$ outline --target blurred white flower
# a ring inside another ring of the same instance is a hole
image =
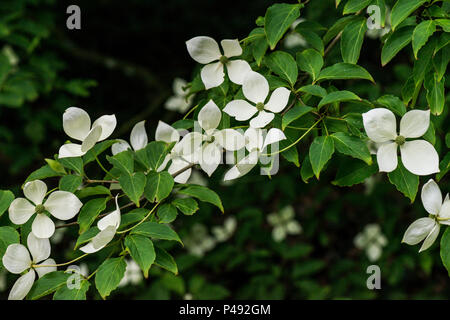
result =
[[[74,107],[70,107],[63,113],[63,129],[68,136],[83,143],[81,144],[68,143],[60,147],[59,152],[59,158],[72,157],[78,157],[83,155],[94,146],[97,142],[102,141],[109,137],[113,132],[117,123],[115,115],[104,115],[99,118],[91,125],[91,120],[87,112],[80,108]]]
[[[191,105],[195,95],[193,94],[187,97],[189,91],[184,89],[188,83],[184,80],[179,78],[175,78],[173,82],[173,88],[174,96],[170,97],[165,103],[165,109],[172,111],[176,111],[180,113],[184,113],[188,110]]]
[[[294,210],[292,206],[286,206],[278,212],[272,213],[267,216],[267,219],[269,223],[273,228],[272,232],[272,236],[275,241],[279,242],[285,239],[287,235],[294,235],[302,233],[302,228],[300,224],[295,220],[295,214]]]
[[[369,29],[366,32],[366,36],[372,39],[382,38],[385,34],[389,33],[391,29],[390,20],[390,12],[389,8],[386,8],[386,14],[385,25],[384,27]]]
[[[183,298],[185,300],[192,300],[193,299],[193,295],[190,293],[186,293]]]
[[[126,264],[127,264],[124,276],[121,280],[119,284],[119,287],[123,287],[129,284],[137,285],[138,284],[143,281],[143,275],[141,270],[138,264],[133,260],[126,260]]]
[[[19,63],[19,59],[14,50],[11,46],[7,45],[4,45],[2,49],[2,53],[6,56],[11,66],[15,66]]]
[[[191,175],[187,182],[185,183],[190,184],[194,184],[203,186],[207,186],[208,185],[208,181],[201,172],[202,171],[194,170],[193,170]]]
[[[405,168],[414,174],[419,175],[428,175],[434,173],[439,172],[439,156],[432,144],[427,141],[421,139],[408,141],[406,139],[418,138],[424,135],[429,126],[430,120],[430,110],[425,111],[419,110],[412,110],[408,112],[401,118],[400,125],[400,134],[398,135],[396,130],[397,126],[395,116],[393,112],[384,108],[376,108],[362,114],[365,131],[370,139],[379,144],[377,154],[377,160],[380,172],[393,172],[398,166],[397,148],[399,145],[402,162]]]
[[[116,139],[120,142],[113,144],[111,148],[112,150],[112,154],[115,155],[126,150],[131,149],[135,151],[145,148],[148,143],[148,137],[145,128],[145,120],[144,120],[137,123],[133,128],[130,135],[130,141],[131,145],[126,141],[122,139]]]
[[[195,256],[202,257],[207,252],[213,249],[216,244],[216,239],[209,235],[207,228],[201,224],[197,223],[192,226],[189,236],[184,237],[183,242],[185,246],[189,253]]]
[[[224,222],[223,226],[214,226],[211,231],[215,237],[218,242],[224,242],[228,240],[234,233],[236,229],[237,222],[235,218],[233,217],[228,217]]]
[[[229,79],[233,82],[240,85],[242,84],[246,74],[251,71],[251,68],[247,61],[238,59],[231,59],[229,58],[240,56],[242,53],[242,49],[237,39],[229,40],[222,40],[221,44],[223,51],[223,55],[220,51],[218,43],[212,38],[204,36],[199,36],[191,39],[186,42],[187,49],[191,57],[197,62],[202,64],[206,64],[201,71],[201,77],[206,89],[208,89],[219,86],[223,83],[225,75],[224,68],[226,66]]]
[[[354,243],[356,247],[360,249],[365,251],[369,261],[373,262],[378,260],[381,256],[383,247],[387,245],[387,241],[386,237],[382,233],[379,224],[367,224],[362,232],[358,233],[354,239]]]
[[[47,186],[42,180],[35,180],[24,184],[23,192],[26,198],[16,198],[11,204],[9,208],[9,218],[14,224],[21,225],[25,223],[36,213],[32,226],[32,231],[35,236],[39,238],[49,238],[55,233],[55,225],[51,218],[44,213],[47,211],[53,216],[61,220],[67,220],[73,218],[79,211],[83,204],[74,194],[66,191],[56,191],[52,192],[44,203],[42,203],[47,192]]]
[[[424,240],[419,252],[421,252],[429,248],[435,241],[439,234],[440,228],[440,224],[446,225],[450,225],[450,200],[448,192],[443,202],[442,199],[442,194],[439,187],[434,180],[430,179],[422,188],[421,197],[424,208],[429,213],[429,217],[420,218],[411,224],[406,231],[402,240],[404,242],[410,245],[414,245]]]
[[[284,39],[283,42],[285,47],[289,49],[292,48],[299,46],[306,46],[307,44],[306,40],[299,33],[295,31],[295,29],[299,23],[300,23],[306,20],[302,18],[298,18],[300,19],[297,19],[292,23],[290,27],[290,31]]]

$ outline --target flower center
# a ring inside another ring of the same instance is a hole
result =
[[[211,136],[207,142],[209,143],[213,143],[215,141],[215,137],[213,136]]]
[[[44,205],[40,204],[35,207],[35,212],[39,214],[43,213],[45,210],[45,209]]]
[[[261,103],[257,103],[256,106],[257,110],[260,111],[264,110],[264,103],[260,102]]]
[[[404,144],[405,142],[405,137],[401,136],[399,136],[395,139],[395,143],[396,143],[400,146]]]
[[[221,56],[219,59],[220,62],[225,65],[228,61],[228,58],[225,56]]]

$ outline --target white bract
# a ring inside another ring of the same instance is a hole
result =
[[[165,169],[169,161],[171,161],[168,171],[171,175],[181,170],[189,165],[190,163],[184,156],[185,149],[187,151],[189,146],[185,145],[185,143],[188,143],[189,138],[180,140],[181,136],[179,131],[162,121],[159,121],[155,134],[155,141],[162,141],[169,144],[175,142],[175,144],[168,155],[165,158],[158,171],[161,171]],[[190,168],[179,174],[174,177],[174,181],[178,183],[186,183],[189,178],[193,169]]]
[[[225,220],[223,226],[216,226],[211,229],[212,232],[218,242],[223,242],[228,240],[233,234],[236,228],[237,222],[235,218],[234,217],[230,217]]]
[[[97,226],[100,231],[94,238],[84,246],[79,249],[86,253],[93,253],[98,251],[102,249],[113,239],[120,224],[121,220],[121,212],[118,203],[118,196],[116,196],[115,199],[116,210],[109,213],[102,218],[98,221]]]
[[[307,42],[303,36],[297,32],[295,30],[298,25],[299,24],[304,21],[306,20],[302,18],[298,18],[300,19],[297,19],[291,24],[290,29],[291,30],[286,36],[283,41],[285,47],[290,49],[299,46],[307,46]]]
[[[286,139],[286,137],[283,132],[279,129],[275,128],[271,128],[264,137],[263,130],[258,128],[253,128],[251,127],[246,130],[244,134],[245,142],[245,148],[248,150],[249,154],[240,160],[225,174],[224,181],[232,180],[241,177],[246,174],[257,164],[260,157],[263,151],[266,150],[267,146],[271,145],[280,141]]]
[[[434,147],[428,142],[424,140],[413,140],[407,141],[406,139],[418,138],[424,135],[429,126],[430,120],[430,111],[412,110],[408,112],[401,118],[400,125],[400,133],[397,135],[396,124],[396,119],[394,113],[387,109],[383,108],[376,108],[362,114],[365,131],[370,139],[379,144],[377,154],[377,160],[380,172],[391,172],[396,169],[398,164],[397,147],[400,146],[401,159],[405,168],[414,174],[419,175],[429,175],[433,173],[439,172],[439,157]]]
[[[130,135],[130,141],[131,145],[126,141],[122,139],[116,139],[120,141],[112,145],[111,149],[113,155],[115,155],[126,150],[131,149],[135,151],[145,148],[148,143],[148,137],[145,128],[145,120],[144,120],[137,123],[133,128]]]
[[[168,99],[165,103],[165,109],[172,111],[176,111],[180,113],[184,113],[188,110],[192,103],[194,96],[193,94],[188,97],[188,90],[183,89],[186,87],[187,83],[185,80],[179,78],[175,78],[173,82],[173,89],[174,95]]]
[[[252,104],[245,100],[240,99],[229,102],[225,107],[223,111],[232,117],[239,121],[246,121],[253,117],[257,112],[257,116],[250,120],[250,126],[254,128],[262,128],[269,124],[274,118],[274,113],[279,113],[286,107],[289,99],[290,91],[283,87],[275,89],[267,102],[266,103],[269,93],[269,84],[265,77],[258,73],[254,72],[249,72],[246,77],[243,83],[242,88],[245,98],[252,102]]]
[[[300,224],[294,218],[295,214],[294,210],[292,206],[287,206],[278,212],[272,213],[267,216],[267,221],[268,219],[269,224],[273,226],[272,235],[273,239],[278,242],[282,241],[289,234],[294,235],[302,233],[302,228]]]
[[[406,231],[402,241],[410,245],[414,245],[424,240],[419,252],[421,252],[429,248],[435,241],[439,234],[440,228],[440,224],[446,225],[450,225],[450,200],[448,192],[443,202],[442,199],[442,195],[439,187],[434,180],[430,179],[422,188],[421,197],[424,208],[429,213],[429,217],[420,218],[411,224]]]
[[[233,61],[229,58],[240,56],[242,53],[242,49],[237,39],[227,40],[222,40],[221,44],[223,51],[223,55],[220,50],[218,43],[212,38],[204,36],[199,36],[191,39],[186,42],[187,49],[191,57],[197,62],[202,64],[206,64],[202,69],[200,75],[206,89],[208,89],[219,86],[223,83],[225,75],[224,70],[224,65],[226,67],[229,79],[233,82],[240,85],[242,84],[246,74],[251,71],[251,68],[247,61],[238,59]]]
[[[210,236],[206,227],[202,224],[197,223],[193,225],[190,233],[187,237],[183,238],[183,242],[188,252],[195,256],[202,257],[208,251],[212,250],[216,246],[216,241],[214,237]]]
[[[36,275],[35,270],[39,277],[51,272],[56,271],[55,261],[47,258],[50,256],[51,249],[49,239],[40,239],[34,236],[33,233],[29,233],[27,240],[28,250],[23,244],[13,244],[9,245],[2,259],[2,262],[5,268],[10,272],[16,274],[20,274],[28,269],[28,271],[16,280],[9,294],[8,300],[20,300],[24,299],[30,290],[35,280]]]
[[[226,129],[218,130],[222,115],[220,110],[211,99],[201,110],[198,115],[198,123],[205,133],[195,132],[188,133],[183,139],[184,141],[183,145],[184,155],[191,163],[199,163],[204,172],[211,176],[221,162],[223,149],[230,151],[236,151],[244,147],[245,143],[244,136],[239,132],[233,129]]]
[[[125,260],[127,265],[126,264],[126,269],[123,277],[120,282],[118,286],[123,287],[131,283],[131,284],[136,285],[143,281],[143,277],[142,272],[138,264],[133,260]]]
[[[369,261],[373,262],[378,260],[381,256],[383,247],[387,245],[387,240],[385,236],[381,232],[380,226],[377,224],[370,224],[365,226],[364,230],[356,235],[354,242],[355,246],[360,249],[365,251]]]
[[[44,203],[42,203],[47,192],[47,186],[42,180],[35,180],[24,184],[23,192],[26,198],[16,198],[11,204],[9,208],[9,218],[14,224],[21,225],[25,223],[36,213],[32,226],[32,231],[35,236],[39,238],[49,238],[55,233],[55,225],[51,218],[46,215],[44,211],[48,211],[51,215],[60,220],[68,220],[74,217],[79,211],[83,204],[74,194],[66,191],[56,191],[52,192]]]
[[[117,123],[115,115],[104,115],[99,118],[91,125],[91,120],[87,112],[80,108],[74,107],[70,107],[63,113],[63,129],[68,136],[83,143],[79,144],[69,143],[60,147],[59,152],[59,158],[72,157],[78,157],[83,155],[94,146],[97,142],[102,141],[109,137],[115,129]]]

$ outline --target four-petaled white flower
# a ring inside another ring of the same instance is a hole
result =
[[[381,256],[383,247],[387,245],[387,240],[385,236],[381,232],[379,224],[368,224],[361,233],[358,233],[355,238],[354,241],[355,246],[360,249],[365,250],[367,256],[369,261],[373,262],[378,260]]]
[[[440,224],[446,225],[450,225],[450,200],[448,192],[443,202],[442,199],[442,194],[438,186],[434,180],[430,179],[422,188],[421,197],[424,208],[429,213],[429,217],[420,218],[411,224],[406,231],[402,241],[410,245],[414,245],[424,240],[419,252],[421,252],[429,248],[435,241],[439,234],[440,228]]]
[[[170,144],[171,143],[175,142],[175,144],[158,169],[159,172],[165,169],[169,161],[171,161],[168,171],[171,175],[181,170],[189,165],[190,163],[183,155],[183,151],[188,150],[188,146],[185,146],[185,143],[190,139],[184,139],[184,138],[180,140],[181,136],[179,131],[162,121],[159,121],[155,134],[155,141],[162,141]],[[191,175],[192,169],[190,168],[174,177],[174,181],[178,183],[186,183]]]
[[[284,87],[276,88],[267,103],[266,100],[269,94],[269,84],[265,77],[258,73],[254,72],[249,72],[246,77],[243,83],[242,88],[245,98],[254,103],[254,105],[245,100],[240,99],[229,102],[225,107],[223,111],[232,117],[239,121],[247,121],[257,113],[259,114],[250,121],[250,126],[254,128],[262,128],[269,124],[274,118],[274,113],[279,113],[286,107],[289,99],[290,91]]]
[[[269,224],[273,226],[272,235],[273,239],[277,242],[282,241],[289,234],[293,235],[302,233],[302,228],[300,224],[294,219],[295,214],[294,210],[292,206],[287,206],[278,212],[272,213],[267,216],[267,221],[268,219]]]
[[[230,217],[225,220],[223,226],[214,226],[211,230],[213,234],[218,242],[223,242],[228,240],[233,234],[236,229],[237,222],[235,218],[234,217]]]
[[[197,62],[202,64],[206,64],[201,71],[201,77],[206,89],[208,89],[219,86],[223,83],[225,74],[224,71],[224,66],[226,66],[229,79],[236,84],[242,84],[246,74],[251,71],[251,68],[247,61],[238,59],[239,60],[232,60],[229,58],[240,56],[242,53],[242,49],[237,39],[227,40],[222,40],[221,45],[223,49],[223,55],[220,50],[218,43],[212,38],[204,36],[199,36],[191,39],[186,42],[187,49],[191,57]]]
[[[377,160],[380,172],[391,172],[396,169],[398,164],[397,147],[400,146],[401,159],[405,168],[414,174],[419,175],[429,175],[433,173],[439,172],[439,157],[433,145],[424,140],[405,140],[411,138],[418,138],[424,135],[429,126],[430,120],[430,111],[412,110],[408,112],[401,118],[400,125],[400,134],[398,135],[395,115],[390,110],[383,108],[376,108],[362,114],[365,131],[370,139],[380,144],[377,153]]]
[[[106,215],[98,221],[97,226],[100,231],[94,238],[84,246],[79,249],[86,253],[93,253],[98,251],[104,248],[114,237],[118,228],[119,228],[121,220],[121,212],[118,203],[118,194],[115,198],[116,209]]]
[[[224,177],[224,181],[232,180],[241,177],[249,172],[258,162],[258,160],[264,150],[270,145],[278,142],[287,138],[280,129],[275,128],[271,128],[264,137],[262,129],[249,127],[244,134],[245,142],[245,146],[249,153],[248,155],[244,157],[240,160],[229,170],[227,172]]]
[[[174,96],[170,97],[165,103],[165,109],[172,111],[176,111],[180,113],[184,113],[188,110],[192,103],[193,99],[195,95],[193,94],[188,97],[188,90],[183,89],[186,87],[187,83],[185,80],[179,78],[175,78],[173,82],[173,88]]]
[[[28,269],[28,271],[16,280],[9,294],[8,300],[20,300],[24,299],[30,290],[36,277],[35,270],[39,277],[51,272],[56,271],[55,261],[49,258],[51,250],[49,239],[40,239],[34,236],[33,233],[29,233],[27,240],[28,250],[23,244],[12,244],[8,246],[2,260],[3,264],[8,271],[15,274],[20,274]],[[42,267],[36,267],[40,265]]]
[[[26,198],[16,198],[11,204],[9,208],[9,218],[14,224],[21,225],[25,223],[36,213],[32,226],[32,231],[35,236],[39,238],[49,238],[55,233],[55,223],[44,213],[47,211],[53,216],[61,220],[68,220],[74,217],[79,211],[83,204],[74,194],[66,191],[56,191],[52,192],[44,203],[42,203],[47,192],[47,186],[42,180],[34,180],[25,184],[23,191]]]
[[[211,99],[201,110],[198,115],[198,121],[200,126],[204,131],[204,133],[196,132],[195,131],[188,134],[182,139],[186,141],[183,144],[184,153],[185,158],[192,163],[199,163],[204,172],[211,176],[221,162],[223,149],[230,151],[236,151],[244,147],[245,143],[244,136],[239,132],[233,129],[226,129],[218,130],[222,115],[220,110]]]
[[[63,113],[63,129],[68,136],[83,143],[81,144],[68,143],[60,147],[59,152],[59,158],[72,157],[78,157],[83,155],[94,146],[97,142],[102,141],[109,137],[115,129],[117,123],[115,115],[104,115],[99,118],[91,125],[91,120],[87,112],[80,108],[74,107],[70,107]]]
[[[111,150],[113,155],[115,155],[126,150],[131,149],[135,151],[145,148],[148,143],[148,137],[145,128],[145,119],[135,124],[131,132],[130,137],[130,141],[131,145],[126,141],[122,139],[116,139],[120,141],[112,145]]]

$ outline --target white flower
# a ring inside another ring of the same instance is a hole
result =
[[[235,218],[234,217],[230,217],[225,220],[225,221],[223,226],[216,226],[212,228],[212,232],[218,242],[223,242],[228,240],[233,234],[236,228],[237,223]]]
[[[286,107],[289,99],[290,91],[283,87],[275,89],[267,103],[266,103],[269,93],[269,84],[265,77],[258,73],[254,72],[247,73],[247,75],[243,83],[242,88],[244,96],[250,101],[254,103],[252,104],[245,100],[233,100],[226,105],[223,111],[239,121],[246,121],[253,117],[257,113],[259,114],[250,121],[250,126],[254,128],[262,128],[269,124],[274,118],[274,113],[279,113]]]
[[[443,202],[442,199],[442,195],[438,185],[436,184],[434,180],[430,179],[422,188],[421,196],[423,205],[425,209],[429,214],[429,217],[421,218],[412,223],[408,228],[405,233],[402,241],[410,245],[414,245],[424,240],[419,252],[421,252],[429,248],[435,241],[439,234],[440,228],[440,224],[446,225],[450,225],[450,201],[448,192]]]
[[[282,241],[289,234],[293,235],[302,233],[301,225],[294,219],[295,212],[292,206],[287,206],[278,212],[269,214],[267,217],[269,224],[273,226],[272,235],[273,239],[278,242]]]
[[[118,204],[118,194],[115,198],[116,209],[108,214],[98,221],[97,226],[100,231],[91,241],[84,246],[79,249],[86,253],[93,253],[98,251],[102,249],[113,239],[120,224],[121,220],[121,215],[120,208]]]
[[[184,138],[180,141],[181,136],[179,131],[162,121],[159,121],[155,134],[155,141],[162,141],[169,144],[174,142],[176,143],[173,147],[170,152],[166,157],[161,165],[158,169],[159,172],[165,169],[169,161],[171,161],[168,171],[171,175],[186,167],[191,163],[184,157],[184,151],[188,150],[188,146],[185,146],[185,143],[190,139],[184,139]],[[193,169],[190,168],[174,177],[174,181],[178,183],[186,183],[189,178]]]
[[[299,46],[306,46],[307,42],[302,35],[295,31],[295,29],[299,23],[300,23],[306,20],[303,18],[298,18],[300,19],[296,19],[291,25],[290,28],[291,32],[289,32],[287,36],[284,38],[283,42],[285,47],[288,48],[293,48]]]
[[[217,130],[221,120],[221,111],[211,99],[201,110],[198,115],[198,120],[200,127],[204,130],[204,134],[197,132],[192,132],[186,135],[183,139],[184,156],[192,163],[199,163],[203,171],[210,176],[216,170],[222,159],[222,149],[229,151],[236,151],[244,147],[245,143],[244,136],[239,132],[233,129],[227,129]]]
[[[378,224],[370,224],[365,226],[364,230],[356,235],[354,242],[355,246],[360,249],[365,251],[369,261],[373,262],[378,260],[381,256],[383,247],[387,245],[387,240],[385,236],[381,232],[380,228]]]
[[[27,272],[17,279],[10,292],[8,299],[11,300],[20,300],[24,299],[30,290],[36,277],[35,270],[39,277],[51,272],[56,271],[56,267],[32,267],[41,261],[41,263],[37,265],[55,265],[55,261],[52,259],[48,259],[51,249],[49,240],[36,238],[33,233],[29,233],[27,240],[28,250],[23,244],[13,244],[9,245],[2,259],[3,264],[8,271],[15,274],[20,274],[25,271],[28,270]]]
[[[253,128],[251,127],[246,130],[244,134],[245,142],[245,146],[249,153],[249,154],[237,162],[237,164],[230,169],[224,176],[224,181],[232,180],[240,177],[246,174],[256,165],[261,154],[270,144],[276,143],[282,140],[286,139],[284,133],[279,129],[275,128],[271,128],[267,133],[265,137],[263,137],[263,130],[258,128]]]
[[[188,97],[188,91],[183,89],[186,87],[187,83],[185,80],[179,78],[175,78],[173,82],[173,88],[174,96],[170,97],[165,103],[165,109],[172,111],[177,111],[180,113],[184,113],[188,110],[192,103],[194,96],[193,94]]]
[[[186,42],[187,49],[191,57],[197,62],[202,64],[206,64],[201,71],[201,77],[206,89],[208,89],[219,86],[223,83],[225,74],[224,71],[224,66],[226,66],[229,79],[233,82],[240,85],[242,84],[246,73],[250,72],[251,68],[247,61],[243,60],[230,60],[230,58],[240,56],[242,53],[242,49],[237,39],[229,40],[222,40],[221,44],[223,51],[223,55],[220,50],[218,43],[212,38],[204,36],[199,36],[191,39]]]
[[[428,175],[434,173],[439,172],[439,157],[433,146],[428,142],[424,140],[415,140],[407,141],[408,138],[418,138],[424,135],[429,126],[430,118],[430,111],[414,110],[409,111],[401,118],[400,125],[400,134],[398,135],[396,129],[396,120],[395,116],[390,110],[383,108],[376,108],[362,114],[365,131],[370,139],[379,144],[377,155],[377,160],[380,172],[391,172],[396,169],[398,164],[397,151],[397,146],[400,146],[400,151],[402,162],[405,168],[416,175]]]
[[[126,264],[127,264],[124,276],[121,280],[118,286],[121,287],[125,286],[131,283],[131,284],[136,285],[143,281],[143,276],[140,268],[138,264],[133,260],[126,260]]]
[[[216,244],[216,240],[208,234],[207,228],[203,225],[198,223],[193,225],[189,236],[185,237],[183,241],[187,250],[194,256],[202,257],[208,251],[212,250]]]
[[[144,120],[137,123],[133,128],[130,135],[130,140],[131,146],[127,141],[120,139],[116,139],[120,142],[113,144],[111,148],[112,150],[112,154],[115,155],[126,150],[131,149],[135,151],[145,148],[148,143],[148,137],[145,128],[145,120]]]
[[[366,36],[372,39],[382,38],[385,35],[389,33],[391,29],[390,20],[390,12],[389,8],[386,8],[386,13],[385,26],[383,27],[379,26],[379,28],[376,27],[372,29],[368,29],[366,32]],[[368,10],[369,12],[369,7]]]
[[[83,204],[74,194],[66,191],[58,191],[52,192],[44,203],[42,203],[47,192],[47,186],[42,180],[35,180],[24,184],[23,192],[26,198],[16,198],[11,204],[9,208],[9,218],[14,224],[21,225],[25,223],[36,213],[36,216],[32,224],[32,231],[35,236],[39,238],[49,238],[54,234],[55,228],[55,223],[43,212],[47,211],[56,218],[62,220],[68,220],[74,217],[79,211]]]
[[[115,129],[117,123],[115,115],[104,115],[99,118],[91,125],[91,120],[87,112],[80,108],[74,107],[70,107],[63,113],[63,129],[68,136],[74,139],[82,142],[82,144],[73,144],[75,143],[64,144],[59,150],[59,158],[72,157],[78,157],[83,155],[94,146],[97,142],[102,141],[109,137]]]

